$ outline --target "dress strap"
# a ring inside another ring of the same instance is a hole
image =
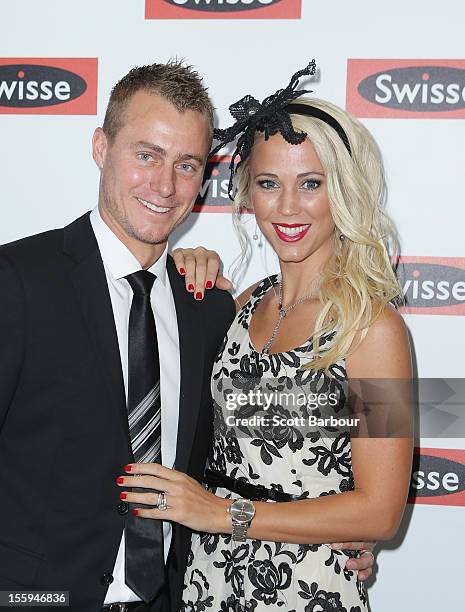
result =
[[[272,287],[277,285],[279,281],[279,274],[273,274],[262,279],[250,296],[247,302],[242,307],[240,311],[241,315],[241,319],[243,322],[248,324],[249,320],[256,309],[259,303],[264,296]]]

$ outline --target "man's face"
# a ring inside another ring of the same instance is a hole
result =
[[[159,96],[142,90],[135,93],[129,101],[122,117],[122,126],[112,141],[108,139],[101,128],[96,129],[93,140],[93,156],[101,171],[99,206],[102,217],[114,232],[130,249],[142,243],[152,245],[165,243],[169,235],[190,213],[200,187],[210,144],[208,120],[200,112],[189,110],[180,113],[170,102]]]

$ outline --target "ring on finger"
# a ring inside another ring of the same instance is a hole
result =
[[[167,503],[166,496],[165,492],[160,492],[158,498],[157,508],[161,511],[166,511],[167,509]]]
[[[372,551],[370,550],[365,549],[360,551],[360,556],[367,554],[370,554],[372,558],[373,562],[375,560],[374,555]]]

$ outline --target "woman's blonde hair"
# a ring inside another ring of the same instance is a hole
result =
[[[369,326],[375,321],[389,302],[394,302],[402,292],[393,269],[393,261],[398,253],[398,243],[394,225],[384,210],[386,193],[383,167],[378,147],[370,133],[362,124],[340,108],[326,101],[304,97],[294,101],[300,104],[307,104],[325,111],[338,120],[348,137],[351,150],[350,155],[336,130],[319,119],[302,115],[290,115],[295,130],[305,132],[313,145],[325,172],[330,210],[336,227],[333,237],[333,252],[321,271],[319,281],[319,295],[323,308],[317,319],[313,336],[313,358],[303,367],[311,369],[328,369],[331,365],[347,355],[357,332],[361,332],[359,342],[365,336]],[[233,208],[233,218],[245,258],[250,247],[247,234],[241,224],[242,209],[249,204],[250,175],[248,159],[238,168],[235,179],[237,188]],[[334,340],[326,350],[320,350],[320,338],[334,330],[338,330]]]

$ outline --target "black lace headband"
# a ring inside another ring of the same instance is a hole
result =
[[[331,126],[339,135],[350,155],[351,149],[347,135],[337,120],[329,114],[318,108],[305,104],[293,103],[294,100],[306,93],[311,93],[311,90],[301,90],[297,89],[301,77],[314,75],[316,71],[315,60],[312,60],[307,66],[293,75],[287,87],[264,99],[262,103],[248,95],[229,107],[231,115],[236,119],[236,123],[228,129],[214,129],[214,139],[220,142],[210,151],[210,156],[214,155],[227,144],[237,139],[236,148],[232,156],[229,167],[230,173],[228,192],[229,198],[233,199],[232,191],[235,172],[248,156],[252,148],[256,131],[264,133],[266,141],[271,136],[280,132],[284,139],[291,144],[300,144],[307,138],[307,133],[295,131],[290,118],[290,114],[298,114],[317,118]],[[240,161],[236,164],[236,158],[240,156]]]

